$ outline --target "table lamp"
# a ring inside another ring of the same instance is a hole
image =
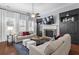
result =
[[[8,26],[7,29],[9,32],[9,34],[7,36],[7,40],[8,46],[10,42],[11,43],[13,44],[13,35],[12,34],[13,26]]]

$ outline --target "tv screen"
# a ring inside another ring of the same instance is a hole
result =
[[[54,24],[54,21],[53,16],[49,16],[49,18],[48,16],[49,20],[48,24]]]
[[[53,16],[48,16],[50,17],[45,18],[47,17],[43,18],[43,24],[54,24],[54,21]]]
[[[43,24],[46,24],[47,23],[45,18],[43,18]]]

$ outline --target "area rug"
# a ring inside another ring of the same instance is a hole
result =
[[[19,55],[29,55],[29,49],[26,47],[21,44],[23,43],[17,43],[13,45],[15,46],[18,56]]]

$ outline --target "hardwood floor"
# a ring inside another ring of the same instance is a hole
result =
[[[69,55],[79,55],[79,45],[73,44],[72,43],[71,48]]]
[[[16,53],[17,55],[16,50],[14,46],[7,46],[7,43],[5,42],[1,43],[0,44],[0,55],[16,55]]]
[[[17,54],[16,50],[14,46],[7,46],[7,43],[5,42],[1,43],[0,44],[0,55],[17,55]],[[72,43],[71,48],[69,55],[79,55],[79,45],[73,44]]]

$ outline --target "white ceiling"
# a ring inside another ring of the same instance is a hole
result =
[[[65,6],[71,5],[71,3],[34,3],[34,11],[37,13],[43,14],[47,12],[53,11],[57,9],[61,8]],[[31,14],[32,10],[32,3],[0,3],[0,6],[3,6],[5,8],[6,7],[10,9],[20,10],[26,12],[30,12]]]

